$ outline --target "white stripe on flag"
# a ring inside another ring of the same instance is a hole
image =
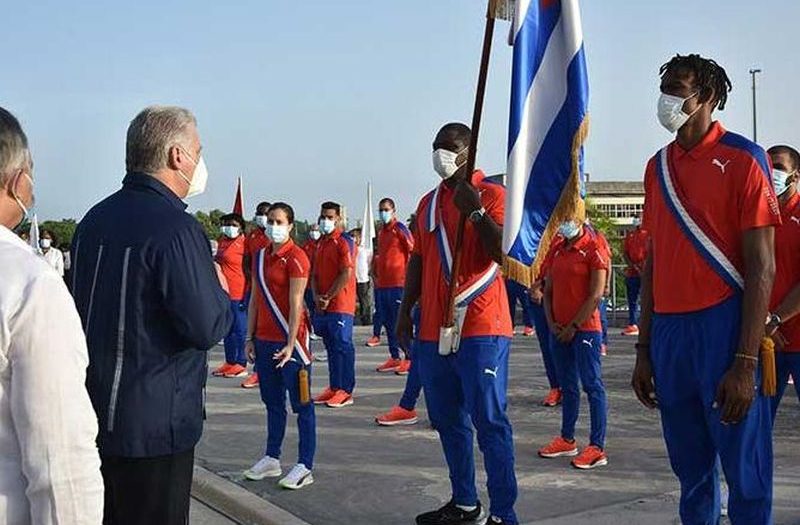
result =
[[[517,0],[517,3],[514,20],[514,39],[515,41],[517,36],[524,23],[530,6],[531,0]]]
[[[532,168],[549,131],[566,100],[568,90],[567,73],[572,61],[581,48],[583,42],[579,8],[577,0],[563,0],[560,18],[551,36],[540,66],[525,102],[519,133],[516,138],[508,160],[506,216],[505,221],[509,228],[508,234],[504,235],[503,250],[507,254],[515,242],[520,231],[524,208],[524,202]]]

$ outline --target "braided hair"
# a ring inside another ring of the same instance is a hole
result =
[[[675,73],[679,71],[692,71],[695,76],[695,82],[699,90],[700,100],[706,100],[713,94],[716,98],[716,105],[720,110],[724,110],[729,93],[732,89],[732,84],[725,70],[713,60],[704,58],[697,54],[682,55],[678,54],[669,61],[660,67],[660,72],[661,77],[668,73]]]

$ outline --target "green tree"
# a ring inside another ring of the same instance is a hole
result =
[[[623,239],[620,235],[620,229],[610,217],[594,205],[590,199],[586,200],[587,216],[590,220],[593,227],[604,234],[610,245],[612,250],[612,265],[616,267],[611,269],[615,274],[615,292],[612,300],[615,305],[625,304],[626,300],[626,293],[624,284],[624,275],[620,266],[625,264],[622,252]]]
[[[201,224],[206,234],[209,239],[215,239],[219,237],[219,229],[221,225],[221,217],[227,214],[219,209],[214,209],[207,213],[203,211],[199,211],[195,212],[194,216]]]
[[[73,219],[65,219],[58,221],[51,220],[45,221],[40,224],[40,229],[47,229],[53,233],[59,246],[65,244],[70,245],[76,229],[77,227],[77,222]]]
[[[310,225],[308,221],[304,220],[295,220],[294,225],[294,235],[293,235],[295,242],[301,245],[307,241],[310,229]]]

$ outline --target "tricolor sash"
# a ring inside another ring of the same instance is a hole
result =
[[[478,276],[460,286],[457,290],[455,301],[455,328],[449,328],[443,327],[440,336],[440,353],[444,355],[457,351],[460,343],[460,337],[469,305],[487,289],[498,276],[500,267],[494,260]],[[441,183],[433,193],[427,213],[428,230],[436,235],[440,261],[445,280],[449,284],[452,278],[453,258],[445,225],[441,213],[439,204]]]
[[[701,256],[706,260],[709,265],[729,286],[738,292],[742,292],[744,288],[744,279],[741,273],[725,254],[722,248],[716,245],[709,234],[703,230],[698,222],[691,216],[683,202],[677,189],[674,174],[670,172],[668,157],[668,147],[664,147],[657,155],[656,162],[656,171],[663,197],[669,209],[683,232]]]
[[[266,257],[266,248],[259,250],[258,259],[258,279],[259,287],[265,299],[266,304],[277,324],[281,328],[288,342],[289,334],[289,325],[269,290],[265,279],[264,268]],[[305,347],[295,338],[294,347],[303,364],[307,366],[311,364],[311,358],[310,354],[306,349],[309,345],[308,336],[306,336]]]

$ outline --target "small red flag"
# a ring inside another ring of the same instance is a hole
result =
[[[233,213],[244,216],[243,196],[242,191],[242,180],[239,176],[238,182],[234,205],[233,206]]]

